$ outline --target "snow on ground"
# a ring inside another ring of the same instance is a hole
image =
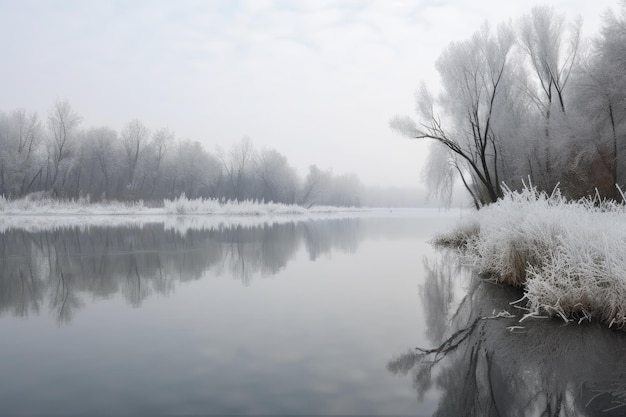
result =
[[[600,320],[612,326],[626,329],[626,205],[596,200],[567,201],[557,190],[551,196],[528,187],[519,192],[507,192],[503,199],[475,213],[451,232],[435,239],[435,243],[457,242],[465,246],[464,259],[480,273],[498,282],[524,287],[528,316],[556,316],[568,320]]]

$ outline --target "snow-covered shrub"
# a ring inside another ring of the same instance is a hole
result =
[[[599,319],[613,326],[626,327],[626,237],[626,206],[612,202],[588,199],[568,202],[557,190],[551,194],[540,192],[531,186],[517,192],[507,191],[501,200],[481,210],[466,223],[448,235],[450,242],[468,234],[465,230],[477,230],[463,251],[466,261],[480,273],[497,282],[523,287],[529,315],[547,315],[558,316],[568,319]],[[446,241],[445,235],[437,241]]]

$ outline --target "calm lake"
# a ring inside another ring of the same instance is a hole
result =
[[[559,414],[557,410],[586,410],[587,415],[624,415],[619,402],[626,402],[626,341],[623,334],[592,325],[574,326],[551,320],[518,323],[520,318],[496,317],[503,309],[518,314],[509,304],[520,294],[478,280],[449,253],[437,253],[426,241],[455,224],[462,213],[425,210],[360,213],[351,217],[255,221],[226,219],[205,224],[191,221],[157,221],[125,226],[53,227],[5,228],[0,237],[0,415],[149,414],[312,414],[511,415]],[[448,350],[428,357],[417,355],[414,347],[432,348],[453,334]]]

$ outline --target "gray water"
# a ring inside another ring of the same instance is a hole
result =
[[[607,328],[604,324],[541,318],[525,318],[522,290],[493,284],[463,266],[455,253],[444,251],[428,258],[424,265],[425,273],[420,285],[420,299],[426,321],[425,346],[427,352],[411,349],[394,357],[389,363],[389,370],[395,375],[409,377],[419,398],[426,398],[434,392],[439,394],[435,415],[448,417],[463,416],[626,416],[626,331]]]
[[[389,373],[388,362],[396,355],[425,340],[426,328],[419,289],[425,275],[424,260],[435,253],[426,241],[455,222],[459,215],[426,210],[371,214],[355,218],[272,222],[256,226],[226,226],[179,230],[157,222],[134,227],[76,227],[34,231],[13,230],[0,233],[0,413],[6,415],[33,414],[383,414],[432,414],[439,394],[431,393],[420,402],[409,379]]]
[[[557,320],[519,320],[524,313],[509,304],[521,296],[518,290],[491,285],[463,267],[454,252],[437,252],[426,242],[435,234],[454,225],[460,214],[420,210],[372,213],[353,218],[263,222],[212,221],[208,227],[162,222],[120,227],[67,227],[4,231],[0,235],[0,415],[333,414],[476,416],[583,416],[626,415],[626,336],[596,324],[565,324]],[[423,355],[415,347],[430,348],[441,346],[441,350]],[[504,310],[516,317],[495,317]]]

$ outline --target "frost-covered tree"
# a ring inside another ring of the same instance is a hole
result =
[[[605,116],[609,129],[614,161],[613,168],[613,175],[614,183],[622,185],[626,182],[626,175],[623,171],[625,167],[621,157],[622,153],[618,153],[619,144],[626,144],[626,0],[622,0],[620,14],[616,15],[610,12],[605,15],[604,25],[600,35],[596,42],[596,65],[601,78],[606,83],[603,90],[605,102],[604,108],[608,118]],[[622,161],[622,170],[618,174],[618,166]]]
[[[150,131],[141,121],[134,119],[126,124],[121,134],[121,141],[125,159],[127,175],[127,188],[132,195],[140,190],[140,186],[137,182],[137,175],[140,159],[148,147],[150,138]]]
[[[246,136],[237,143],[232,146],[227,156],[220,151],[219,156],[222,164],[222,168],[226,175],[226,179],[228,184],[228,198],[232,198],[240,201],[251,197],[249,191],[251,187],[254,170],[254,165],[256,157],[256,152],[250,138]]]
[[[0,195],[19,196],[29,192],[41,176],[44,166],[43,143],[43,132],[40,120],[36,113],[29,113],[23,109],[18,109],[9,114],[0,113]]]
[[[82,119],[72,108],[68,101],[56,101],[48,113],[48,172],[49,184],[54,195],[58,193],[64,186],[71,163],[71,159],[75,144],[73,140],[73,136]]]
[[[391,127],[410,138],[435,140],[437,146],[444,146],[448,155],[447,164],[439,162],[443,168],[441,185],[451,186],[452,182],[444,178],[451,176],[451,169],[456,172],[477,206],[497,200],[502,194],[500,173],[503,156],[501,142],[503,132],[498,129],[497,119],[501,114],[498,109],[507,97],[505,90],[510,87],[509,78],[509,56],[515,40],[513,31],[508,26],[500,26],[495,32],[486,24],[469,39],[451,43],[437,60],[437,69],[441,77],[443,90],[437,98],[423,84],[417,96],[417,108],[420,119],[417,123],[410,118],[397,116],[391,120]]]
[[[566,89],[571,75],[578,61],[578,55],[581,36],[582,18],[568,24],[564,15],[556,13],[552,7],[538,6],[532,9],[530,13],[522,17],[519,26],[519,38],[518,43],[526,56],[530,73],[521,85],[541,116],[543,135],[534,134],[536,139],[543,138],[534,144],[537,156],[535,163],[542,170],[540,178],[536,174],[535,182],[544,188],[552,188],[558,181],[558,176],[555,172],[555,155],[563,143],[557,143],[559,134],[563,135],[563,126],[566,109]]]
[[[297,173],[295,169],[289,165],[286,157],[275,150],[271,149],[264,149],[258,153],[255,166],[258,179],[257,192],[257,197],[266,201],[280,202],[293,204],[295,202],[298,185]]]
[[[417,95],[418,121],[398,116],[391,120],[392,128],[412,138],[435,140],[424,174],[427,184],[446,201],[455,182],[462,181],[476,207],[496,201],[502,194],[502,183],[513,189],[519,188],[527,178],[542,190],[551,191],[560,182],[566,196],[579,197],[593,192],[596,186],[604,190],[608,171],[614,180],[618,179],[620,109],[623,73],[624,20],[609,14],[600,40],[595,43],[590,58],[581,56],[581,20],[570,21],[550,7],[536,7],[518,21],[517,26],[507,23],[494,32],[486,25],[468,40],[453,42],[444,50],[437,62],[437,69],[441,77],[442,91],[436,96],[422,86]]]
[[[0,196],[16,198],[35,191],[64,198],[119,199],[127,200],[148,199],[157,204],[159,199],[179,197],[183,193],[189,198],[250,199],[290,203],[339,205],[355,205],[360,203],[360,185],[357,177],[349,175],[335,176],[329,171],[312,169],[304,184],[285,156],[270,148],[257,153],[250,138],[244,138],[232,146],[227,154],[218,150],[214,153],[208,152],[200,142],[191,140],[176,140],[175,133],[166,128],[157,129],[151,136],[150,129],[138,120],[133,120],[125,125],[120,135],[114,130],[106,126],[79,130],[81,119],[66,101],[59,101],[50,109],[46,136],[36,113],[19,110],[7,113],[0,111]]]
[[[553,8],[545,6],[537,6],[532,9],[530,13],[521,19],[519,43],[522,49],[528,56],[531,68],[536,77],[536,85],[528,89],[528,93],[536,104],[549,120],[552,107],[555,103],[558,109],[565,113],[565,89],[573,69],[576,64],[581,35],[582,19],[578,19],[568,26],[564,15],[556,13]]]
[[[322,170],[315,165],[310,165],[308,173],[304,180],[299,199],[299,204],[308,207],[318,204],[322,204],[326,201],[332,179],[332,172]]]
[[[217,197],[216,192],[216,184],[220,180],[221,170],[220,164],[217,158],[205,151],[200,143],[196,141],[185,140],[179,142],[174,163],[176,174],[175,180],[172,185],[175,194],[179,194],[184,193],[188,198],[209,197]]]
[[[577,160],[578,165],[585,168],[576,170],[575,180],[589,191],[598,188],[604,195],[617,199],[621,197],[615,185],[623,186],[626,182],[626,164],[622,155],[626,150],[622,148],[626,142],[626,1],[621,1],[621,15],[616,15],[610,11],[605,14],[603,27],[598,37],[594,40],[591,52],[575,78],[573,107],[575,112],[573,119],[577,121],[576,132],[581,139],[578,144],[579,153]]]
[[[154,132],[148,151],[151,163],[150,170],[151,180],[152,182],[149,194],[150,198],[154,195],[158,182],[160,179],[163,163],[167,152],[173,146],[175,139],[175,133],[166,128],[160,128]]]
[[[83,192],[95,198],[100,198],[109,199],[113,197],[123,197],[118,194],[116,185],[121,182],[122,153],[117,132],[107,127],[101,127],[97,128],[92,128],[85,133],[85,140],[87,143],[87,157],[91,166],[90,171],[94,177],[91,187]]]

